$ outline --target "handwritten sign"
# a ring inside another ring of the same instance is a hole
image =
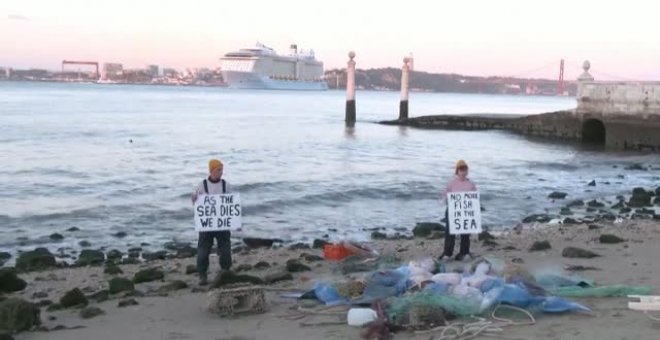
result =
[[[197,198],[194,207],[195,230],[199,232],[233,230],[241,228],[242,224],[242,208],[240,200],[240,196],[237,192],[232,194],[214,195],[202,195]]]
[[[448,210],[448,217],[449,233],[454,235],[467,234],[477,234],[482,232],[480,198],[479,192],[455,192],[447,194]]]

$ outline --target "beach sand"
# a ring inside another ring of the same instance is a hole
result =
[[[264,314],[239,315],[229,318],[222,318],[207,311],[207,292],[193,292],[193,287],[197,287],[197,276],[184,274],[185,265],[194,264],[194,258],[179,260],[166,260],[137,265],[123,265],[124,276],[131,278],[133,273],[139,269],[149,267],[162,267],[166,273],[164,281],[185,280],[190,288],[173,292],[165,297],[135,297],[140,305],[118,308],[117,299],[91,304],[104,310],[106,314],[90,319],[82,319],[76,309],[47,312],[44,307],[41,316],[44,326],[50,329],[60,324],[68,327],[81,326],[85,328],[43,332],[25,332],[15,335],[15,339],[27,340],[76,339],[102,340],[119,339],[208,339],[215,340],[282,339],[359,339],[361,329],[344,324],[324,326],[302,326],[300,322],[338,322],[341,318],[333,315],[310,317],[304,320],[286,320],[280,317],[289,313],[297,304],[296,300],[279,297],[281,292],[270,291],[266,293],[268,309]],[[474,238],[472,243],[473,253],[507,261],[523,261],[526,269],[551,268],[561,269],[571,265],[593,266],[599,269],[577,273],[602,285],[622,284],[651,286],[656,294],[660,289],[660,222],[633,220],[615,224],[601,224],[602,229],[590,230],[587,225],[538,226],[534,228],[528,226],[519,234],[507,232],[497,236],[495,248],[485,247]],[[627,310],[627,298],[590,298],[575,300],[591,308],[594,315],[573,314],[551,315],[537,315],[536,325],[507,327],[502,334],[507,339],[628,339],[643,340],[660,339],[660,322],[651,320],[641,312]],[[26,290],[12,295],[31,300],[34,292],[48,292],[48,298],[56,302],[68,289],[90,287],[89,291],[107,290],[107,281],[112,277],[103,273],[103,267],[86,267],[20,274],[29,283]],[[381,240],[373,242],[373,246],[383,254],[394,253],[401,257],[402,262],[440,255],[443,240],[416,239],[410,240]],[[280,248],[256,250],[234,255],[234,265],[251,264],[265,260],[278,265],[265,270],[252,270],[247,273],[263,277],[267,273],[283,270],[286,260],[299,257],[301,252],[322,256],[320,249],[294,250]],[[312,271],[293,274],[295,280],[276,284],[270,287],[310,290],[314,280],[345,281],[347,277],[337,272],[337,264],[324,261],[309,264]],[[568,246],[575,246],[594,251],[602,256],[591,259],[572,259],[561,257],[562,250]],[[433,339],[433,334],[417,334],[411,331],[403,331],[394,335],[394,339]],[[627,241],[617,244],[602,244],[597,240],[602,233],[616,234]],[[530,245],[536,240],[548,240],[553,247],[549,251],[529,252]],[[163,285],[163,281],[135,285],[137,289],[144,292]],[[354,278],[364,278],[368,273],[348,274]],[[211,270],[217,270],[217,258],[213,257]],[[497,339],[483,335],[476,339]],[[462,265],[454,261],[449,266]]]

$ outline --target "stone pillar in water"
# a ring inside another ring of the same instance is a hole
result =
[[[402,68],[401,83],[401,95],[399,113],[399,120],[404,121],[408,119],[408,114],[409,84],[410,65],[409,64],[411,60],[407,56],[403,60],[404,64]]]
[[[353,125],[356,120],[356,114],[355,91],[355,64],[356,64],[354,60],[355,56],[355,52],[352,51],[348,53],[349,59],[347,66],[347,78],[346,93],[347,97],[346,102],[345,121],[347,125]]]

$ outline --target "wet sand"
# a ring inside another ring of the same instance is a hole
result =
[[[215,339],[219,340],[278,339],[359,339],[361,329],[343,324],[339,325],[304,327],[301,322],[337,322],[342,318],[334,316],[316,316],[301,320],[287,320],[280,318],[297,305],[295,300],[280,297],[281,292],[266,292],[268,311],[264,314],[242,315],[224,319],[206,311],[207,292],[192,292],[197,283],[196,275],[184,275],[185,266],[194,263],[194,257],[189,259],[156,261],[146,264],[121,266],[125,277],[132,277],[133,273],[141,268],[157,266],[163,268],[166,273],[164,281],[138,284],[135,289],[145,292],[163,285],[165,281],[184,280],[191,288],[174,292],[165,297],[135,297],[140,305],[117,308],[117,299],[91,304],[104,310],[106,314],[90,319],[82,319],[76,310],[49,312],[42,309],[42,321],[47,328],[63,325],[68,327],[85,326],[79,329],[44,332],[23,332],[14,337],[21,340],[78,339],[108,340],[113,339]],[[600,285],[622,284],[651,286],[656,294],[660,289],[660,262],[657,257],[660,241],[660,224],[656,221],[626,221],[616,224],[601,224],[602,229],[590,230],[587,225],[553,226],[538,225],[532,229],[528,224],[521,234],[507,232],[496,236],[497,247],[485,247],[473,237],[473,253],[507,261],[523,262],[527,269],[552,268],[565,268],[570,265],[594,266],[600,270],[577,272],[582,276],[593,279]],[[574,299],[592,309],[594,315],[537,315],[537,324],[530,326],[513,326],[500,333],[508,339],[657,339],[660,331],[660,322],[650,320],[641,312],[627,310],[627,298]],[[107,280],[112,277],[103,273],[103,267],[63,269],[19,275],[29,283],[27,289],[14,295],[30,300],[34,292],[47,292],[49,299],[57,301],[68,289],[90,287],[89,291],[107,290]],[[440,255],[443,240],[430,240],[417,238],[412,240],[382,240],[373,242],[374,247],[384,254],[392,253],[400,256],[403,263],[410,260]],[[266,261],[278,264],[266,270],[252,270],[247,273],[262,277],[268,273],[282,271],[288,259],[299,258],[300,253],[322,255],[320,250],[292,250],[281,248],[277,249],[254,250],[235,255],[235,266]],[[348,278],[337,271],[338,264],[321,261],[310,263],[311,271],[293,275],[295,280],[276,284],[271,287],[295,290],[309,290],[315,280],[344,281]],[[591,259],[570,259],[561,256],[562,250],[568,246],[576,246],[596,252],[602,256]],[[416,334],[408,330],[394,334],[394,339],[432,339],[433,334]],[[627,241],[617,244],[602,244],[597,240],[602,233],[612,233]],[[549,251],[529,252],[530,245],[536,240],[548,240],[553,247]],[[365,278],[366,272],[347,275],[353,278]],[[217,269],[217,258],[212,258],[212,271]],[[452,261],[449,266],[463,265]],[[492,337],[481,336],[476,339],[487,339]]]

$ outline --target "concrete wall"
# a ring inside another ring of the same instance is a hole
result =
[[[403,124],[422,128],[474,130],[495,129],[508,130],[527,135],[578,141],[604,143],[607,147],[612,149],[660,151],[660,83],[643,82],[616,83],[612,82],[597,82],[587,73],[589,65],[585,65],[585,71],[578,86],[578,107],[574,110],[549,113],[515,118],[498,116],[485,117],[465,116],[430,116],[410,118],[404,122],[399,121],[383,122],[389,124]]]
[[[582,123],[581,117],[573,111],[561,111],[559,112],[548,113],[523,117],[511,122],[509,128],[517,132],[527,135],[556,138],[565,139],[581,139]]]
[[[604,124],[606,132],[606,143],[608,147],[619,149],[650,150],[660,151],[660,83],[608,82],[587,81],[580,83],[577,97],[578,105],[576,111],[583,122],[589,119],[598,119]]]
[[[660,83],[623,83],[601,82],[584,82],[580,84],[577,97],[578,103],[577,111],[581,113],[599,113],[604,114],[637,115],[660,115]]]

